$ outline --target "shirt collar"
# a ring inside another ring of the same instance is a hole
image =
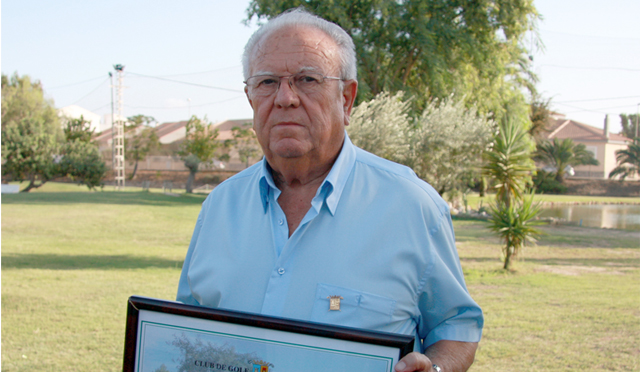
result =
[[[340,153],[327,176],[318,189],[316,195],[312,201],[312,207],[319,211],[324,200],[331,214],[334,215],[336,210],[342,193],[355,163],[356,155],[356,151],[345,130],[345,139]],[[274,193],[276,201],[280,193],[276,186],[272,176],[271,169],[265,158],[263,158],[259,183],[259,190],[265,213],[267,212],[270,188]]]

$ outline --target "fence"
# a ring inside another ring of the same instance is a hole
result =
[[[188,171],[184,164],[184,161],[177,157],[173,156],[148,156],[147,158],[138,162],[138,170],[161,171]],[[201,163],[198,169],[202,171],[209,170],[219,170],[240,171],[246,168],[246,165],[232,159],[230,162],[225,162],[215,161],[208,163]],[[132,170],[134,165],[131,161],[127,160],[126,163],[126,167],[128,172]],[[111,159],[106,159],[105,163],[110,169],[112,165]]]

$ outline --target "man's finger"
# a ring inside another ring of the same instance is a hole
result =
[[[432,364],[430,359],[423,354],[416,352],[412,352],[400,360],[395,367],[396,372],[415,372],[413,371],[427,372],[431,371]]]

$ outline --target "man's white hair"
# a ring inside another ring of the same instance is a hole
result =
[[[300,7],[286,11],[272,19],[262,26],[254,33],[246,44],[242,59],[243,67],[243,72],[245,80],[249,77],[250,71],[250,63],[256,51],[258,44],[270,36],[274,32],[287,27],[294,26],[304,26],[314,28],[324,32],[337,44],[340,61],[340,77],[345,80],[357,79],[357,70],[355,50],[355,46],[352,39],[347,32],[337,25],[310,13]]]

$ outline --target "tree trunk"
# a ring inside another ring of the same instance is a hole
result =
[[[40,181],[42,182],[38,185],[35,184],[35,179],[31,179],[29,185],[24,189],[19,192],[28,192],[32,189],[38,188],[45,184],[47,182],[45,181]]]
[[[138,166],[138,160],[136,160],[134,166],[134,168],[132,174],[129,179],[132,180],[133,180],[136,174]]]
[[[193,184],[195,179],[196,171],[197,173],[197,168],[195,169],[190,169],[190,172],[187,180],[186,187],[186,192],[188,193],[192,193],[193,191]]]
[[[506,250],[506,254],[504,264],[503,269],[508,270],[509,268],[512,255],[512,247],[509,245],[511,244],[507,244]]]

